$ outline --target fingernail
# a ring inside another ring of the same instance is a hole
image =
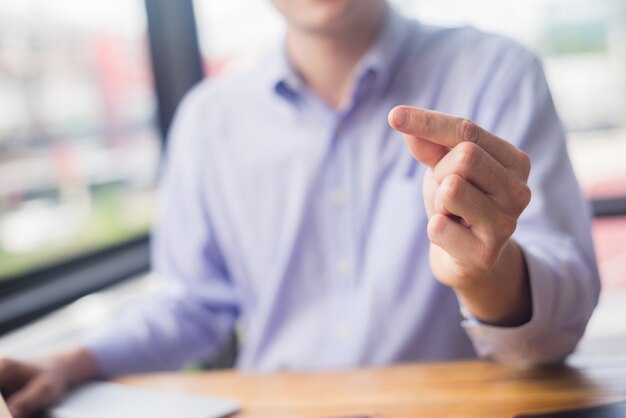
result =
[[[394,125],[399,128],[403,127],[408,123],[409,119],[409,115],[407,111],[405,109],[401,108],[397,108],[392,111],[392,120]]]

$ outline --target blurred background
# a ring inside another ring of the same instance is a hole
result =
[[[0,166],[0,278],[7,279],[83,253],[115,244],[146,233],[149,227],[153,209],[153,186],[159,158],[158,135],[154,122],[156,104],[146,40],[144,11],[141,2],[122,0],[87,2],[62,0],[44,1],[18,1],[1,0],[0,6]]]
[[[147,238],[154,211],[154,194],[164,142],[163,136],[180,95],[202,77],[213,77],[254,63],[281,38],[285,27],[268,0],[202,0],[169,2],[165,0],[0,0],[0,333],[0,353],[22,352],[64,339],[69,330],[90,327],[145,293],[151,280],[141,273],[148,271]],[[541,56],[558,109],[569,133],[568,146],[582,188],[595,210],[594,237],[604,286],[601,306],[580,349],[581,353],[614,352],[626,341],[626,325],[615,319],[626,316],[626,0],[393,0],[400,12],[429,24],[451,26],[472,25],[486,31],[502,33],[520,41]],[[25,328],[13,329],[80,297],[79,301]],[[90,293],[122,280],[124,284],[96,294]]]

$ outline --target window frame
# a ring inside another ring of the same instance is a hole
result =
[[[599,198],[591,200],[591,205],[593,214],[595,218],[615,217],[624,216],[626,215],[626,196],[617,196],[615,197],[603,198]]]
[[[0,283],[0,336],[79,298],[142,273],[148,272],[150,268],[150,243],[149,234],[144,234],[116,245],[76,256],[24,274],[5,278]],[[157,123],[161,134],[162,150],[166,149],[167,133],[178,103],[188,90],[204,78],[202,62],[192,0],[144,0],[147,20],[147,31],[155,93],[158,105]],[[183,61],[188,65],[177,65]]]

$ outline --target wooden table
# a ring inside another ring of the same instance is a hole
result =
[[[525,370],[492,363],[475,361],[453,363],[409,365],[330,372],[258,374],[244,374],[232,371],[143,375],[126,377],[118,380],[133,385],[182,391],[193,393],[236,398],[243,403],[243,411],[235,418],[294,418],[298,417],[317,418],[352,416],[421,418],[428,417],[512,417],[518,413],[553,410],[614,402],[626,399],[626,365],[608,361],[580,367],[565,367],[536,370]]]

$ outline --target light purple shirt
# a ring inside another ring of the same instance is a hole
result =
[[[104,375],[177,368],[187,362],[213,355],[238,325],[243,339],[236,367],[247,370],[318,369],[483,357],[511,362],[532,363],[560,360],[574,349],[598,300],[599,282],[589,228],[589,212],[579,190],[568,156],[562,130],[538,59],[522,47],[505,38],[468,28],[446,29],[423,25],[390,12],[383,30],[358,67],[358,81],[349,108],[337,113],[312,94],[290,66],[282,49],[252,70],[201,83],[182,103],[173,127],[153,243],[154,269],[164,282],[160,294],[89,337],[86,344],[95,354]],[[425,167],[416,162],[406,150],[401,137],[387,125],[387,112],[399,103],[465,116],[526,151],[532,158],[532,202],[522,216],[514,237],[525,253],[531,284],[533,312],[531,321],[515,329],[490,326],[462,316],[456,294],[433,277],[428,258],[427,220],[421,190]]]

